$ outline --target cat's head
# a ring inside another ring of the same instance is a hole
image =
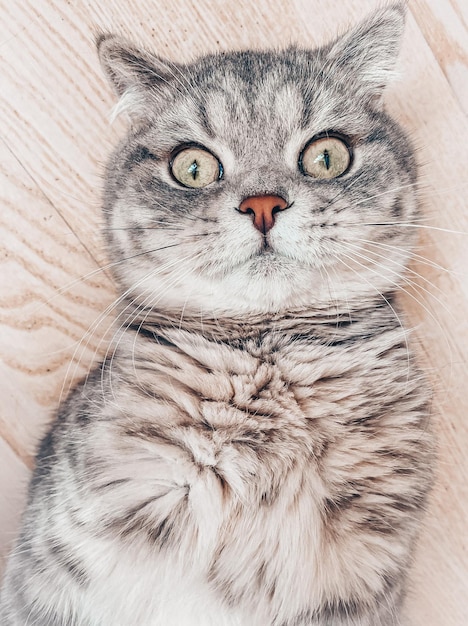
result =
[[[98,43],[102,64],[120,99],[116,110],[127,112],[132,120],[131,130],[113,155],[108,167],[105,205],[106,227],[117,281],[142,307],[216,315],[289,310],[345,302],[357,302],[395,289],[407,259],[414,229],[405,227],[416,215],[414,158],[407,137],[382,110],[381,94],[393,71],[404,22],[404,8],[396,4],[381,11],[329,45],[312,51],[293,47],[279,52],[238,52],[207,55],[187,65],[176,64],[136,48],[114,36],[102,36]]]

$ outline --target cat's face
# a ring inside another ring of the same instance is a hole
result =
[[[212,314],[275,311],[371,297],[395,287],[407,258],[412,229],[397,225],[410,223],[417,210],[413,187],[416,165],[407,138],[380,109],[379,96],[394,62],[403,21],[402,12],[394,8],[382,12],[330,46],[314,51],[291,49],[277,53],[242,52],[204,57],[187,66],[175,66],[132,48],[109,36],[99,42],[103,64],[122,98],[120,104],[136,121],[128,136],[115,153],[109,167],[106,199],[107,233],[116,263],[115,274],[122,287],[143,306]]]

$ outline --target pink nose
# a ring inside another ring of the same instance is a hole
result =
[[[274,215],[278,212],[287,208],[288,204],[284,198],[274,195],[260,195],[245,198],[241,203],[239,207],[239,212],[252,214],[254,226],[261,232],[265,234],[274,226]]]

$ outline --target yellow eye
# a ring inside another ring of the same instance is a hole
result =
[[[328,137],[323,137],[309,143],[302,152],[299,163],[300,168],[303,173],[317,179],[330,179],[338,177],[348,169],[351,161],[351,155],[350,150],[346,143],[337,137],[330,136]]]
[[[196,147],[187,147],[176,154],[171,163],[171,171],[176,180],[186,187],[197,188],[204,187],[221,178],[223,170],[221,164],[215,156],[206,150]]]

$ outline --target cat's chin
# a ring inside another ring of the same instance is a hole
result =
[[[297,270],[297,263],[286,257],[280,254],[270,246],[265,246],[259,252],[249,259],[247,266],[247,270],[252,277],[263,277],[267,278],[278,277],[285,278],[292,277],[295,270]]]
[[[291,252],[271,244],[253,249],[239,248],[237,258],[233,252],[231,259],[219,263],[195,265],[190,270],[179,273],[170,265],[166,274],[161,271],[142,275],[139,266],[125,269],[120,276],[122,293],[129,293],[136,303],[146,308],[150,307],[162,311],[182,311],[187,315],[198,315],[203,311],[203,317],[229,315],[264,314],[286,312],[295,309],[323,309],[329,307],[347,312],[351,306],[358,308],[370,298],[385,293],[398,282],[402,267],[393,260],[389,268],[383,263],[366,268],[359,260],[355,268],[349,259],[343,264],[337,256],[314,255],[301,259],[289,256]]]

